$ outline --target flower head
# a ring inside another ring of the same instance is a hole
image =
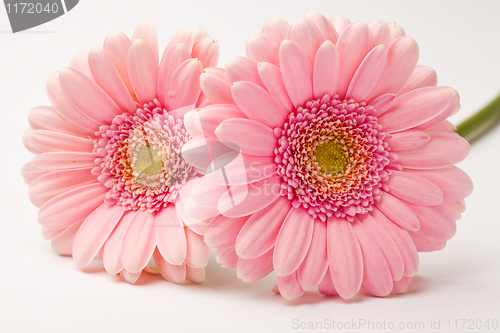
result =
[[[459,110],[459,96],[453,88],[437,86],[436,73],[428,67],[417,65],[419,47],[400,27],[380,21],[351,23],[346,17],[334,16],[329,20],[317,13],[310,12],[290,25],[278,17],[266,22],[261,33],[253,36],[247,42],[247,57],[237,57],[227,61],[225,70],[209,69],[201,77],[202,92],[215,104],[198,110],[198,126],[189,126],[193,138],[187,146],[201,138],[237,145],[242,160],[237,167],[229,158],[222,178],[220,172],[209,173],[193,188],[191,201],[208,209],[217,208],[219,214],[210,221],[205,234],[207,244],[218,248],[217,259],[223,266],[236,267],[238,275],[245,282],[258,280],[275,270],[278,277],[277,290],[287,299],[299,297],[304,291],[318,286],[320,293],[352,298],[361,289],[372,295],[381,296],[405,291],[418,268],[418,251],[432,251],[442,249],[455,232],[456,222],[464,208],[463,200],[472,191],[472,183],[465,173],[453,165],[468,155],[469,144],[454,132],[454,126],[445,119]],[[210,198],[196,194],[211,192]]]
[[[25,146],[36,155],[23,169],[23,175],[30,186],[29,193],[31,201],[40,208],[38,217],[45,238],[51,239],[53,248],[60,254],[72,256],[79,267],[85,267],[99,252],[106,270],[113,275],[118,273],[129,282],[134,283],[143,270],[161,274],[172,282],[183,283],[186,279],[195,282],[203,281],[209,253],[201,235],[203,226],[191,224],[186,225],[181,202],[190,183],[198,180],[196,173],[179,152],[190,137],[183,124],[184,114],[194,108],[209,105],[209,101],[201,92],[199,78],[205,67],[215,66],[218,60],[219,46],[202,28],[185,28],[173,37],[159,62],[156,28],[151,22],[143,22],[136,30],[131,40],[120,32],[113,32],[105,40],[103,49],[94,48],[89,52],[81,52],[74,56],[69,66],[51,75],[47,82],[47,93],[52,106],[38,107],[32,110],[29,117],[31,127],[24,136]]]

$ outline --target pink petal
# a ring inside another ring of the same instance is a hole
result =
[[[183,202],[187,202],[189,199],[193,190],[198,182],[202,179],[198,177],[193,177],[186,182],[179,192],[179,199]]]
[[[206,277],[206,273],[205,268],[195,268],[191,267],[188,265],[186,265],[186,280],[191,281],[191,282],[200,284],[204,282]]]
[[[235,104],[231,94],[231,84],[226,77],[225,70],[221,68],[207,68],[204,73],[200,77],[200,85],[203,92],[208,98],[211,101],[215,104]]]
[[[318,286],[318,290],[321,294],[331,296],[339,295],[338,294],[333,284],[332,278],[331,276],[330,269],[327,269],[327,270]]]
[[[259,122],[272,128],[281,127],[287,119],[287,112],[280,107],[266,90],[257,85],[250,82],[237,82],[232,85],[231,90],[233,98],[236,103],[241,110],[248,118]]]
[[[397,27],[395,22],[388,23],[391,30],[391,39],[393,42],[397,39],[401,37],[405,36],[405,32],[403,28],[398,26]]]
[[[442,134],[432,134],[429,142],[424,145],[414,149],[405,151],[398,152],[398,162],[404,167],[418,169],[431,169],[448,167],[462,161],[468,154],[470,146],[467,141],[455,133],[444,133]]]
[[[336,93],[340,76],[340,61],[338,51],[336,45],[327,40],[321,45],[316,54],[313,76],[313,82],[314,98],[321,98],[326,94],[327,94],[333,97]]]
[[[353,99],[359,102],[368,100],[378,87],[386,70],[387,62],[387,48],[383,45],[379,45],[371,50],[362,61],[355,73],[348,87],[346,95],[346,99]]]
[[[311,64],[306,54],[297,43],[289,40],[286,40],[281,44],[279,53],[280,65],[283,81],[289,96],[296,108],[303,105],[313,98],[313,94],[312,77],[313,73]]]
[[[88,216],[82,224],[74,240],[73,251],[73,258],[78,267],[82,268],[88,265],[97,254],[102,247],[109,236],[124,213],[123,207],[112,204],[103,203]]]
[[[217,104],[208,106],[202,109],[197,112],[198,117],[200,126],[203,133],[209,136],[215,136],[215,131],[218,126],[225,120],[235,118],[246,118],[245,114],[235,105],[225,105]]]
[[[451,239],[456,234],[456,223],[453,216],[442,204],[434,207],[423,207],[421,206],[408,204],[408,206],[420,221],[420,228],[416,233],[420,236],[434,240],[443,241]]]
[[[90,51],[89,60],[90,70],[95,81],[113,100],[124,112],[134,113],[137,108],[129,92],[118,71],[109,57],[104,51],[96,47],[95,47]]]
[[[445,168],[426,170],[416,170],[408,169],[407,172],[417,175],[426,179],[437,185],[441,190],[443,194],[443,199],[453,201],[460,200],[469,196],[473,189],[473,185],[472,181],[467,174],[460,169],[454,166],[450,166]]]
[[[359,219],[365,228],[377,243],[385,258],[391,272],[392,280],[398,280],[402,278],[404,274],[404,263],[403,258],[396,244],[386,230],[369,214],[364,214]]]
[[[26,133],[34,146],[42,152],[62,152],[66,151],[73,152],[91,152],[94,148],[94,141],[90,139],[79,138],[75,136],[42,130],[33,130]]]
[[[79,71],[89,78],[92,79],[92,75],[89,66],[89,52],[85,51],[80,51],[73,56],[70,61],[69,66]]]
[[[262,28],[262,33],[266,34],[272,37],[278,41],[280,42],[287,38],[288,30],[289,26],[287,22],[281,18],[277,17],[273,17],[273,18],[267,20]]]
[[[203,73],[203,67],[201,62],[196,59],[189,59],[177,67],[173,73],[168,86],[165,99],[165,107],[169,110],[174,110],[181,107],[195,104],[199,97],[201,90],[199,79],[201,74]]]
[[[333,15],[329,20],[332,24],[339,35],[343,33],[346,28],[351,24],[351,21],[347,17],[339,15]]]
[[[387,69],[380,85],[375,94],[375,96],[387,93],[396,93],[410,77],[414,70],[418,60],[419,54],[418,44],[410,37],[404,36],[392,42],[388,51],[388,60]]]
[[[30,126],[33,130],[44,130],[67,134],[84,138],[91,137],[95,137],[95,132],[89,131],[82,128],[70,122],[59,115],[55,110],[55,109],[49,106],[41,106],[31,109],[28,117],[28,121]]]
[[[193,190],[196,185],[196,184],[202,179],[198,177],[194,177],[190,179],[189,179],[179,192],[179,198],[182,202],[186,202],[188,201]]]
[[[98,207],[103,203],[107,189],[99,183],[77,188],[56,196],[45,203],[40,209],[38,215],[38,222],[44,226],[52,228],[60,228],[70,226],[85,219]]]
[[[270,250],[274,246],[283,222],[291,209],[291,205],[288,199],[284,198],[280,198],[270,205],[258,211],[251,216],[242,228],[236,240],[235,250],[239,257],[246,259],[250,259],[258,257]]]
[[[311,66],[314,66],[314,60],[316,56],[316,52],[324,40],[322,35],[320,31],[316,25],[311,21],[305,18],[298,18],[292,22],[288,31],[288,39],[289,39],[297,43],[305,53],[309,59]]]
[[[39,149],[36,145],[36,143],[32,138],[32,134],[34,131],[30,128],[25,131],[25,132],[22,139],[23,144],[28,151],[35,155],[43,153],[43,151]]]
[[[279,192],[281,180],[274,176],[270,177],[248,185],[247,184],[234,186],[227,191],[221,198],[218,204],[219,212],[225,216],[234,218],[249,215],[259,211],[274,202],[280,196]]]
[[[417,130],[409,130],[401,132],[392,134],[392,139],[390,143],[391,150],[394,151],[410,150],[421,146],[429,141],[430,137],[426,132]]]
[[[203,38],[196,41],[193,46],[192,55],[193,58],[198,58],[201,62],[204,68],[217,66],[219,58],[220,51],[220,47],[218,42],[211,38]]]
[[[235,268],[237,264],[238,259],[239,259],[237,255],[236,254],[234,245],[228,245],[230,246],[225,246],[217,249],[216,256],[216,261],[224,268]]]
[[[204,28],[198,27],[193,28],[189,27],[186,27],[175,34],[167,46],[168,49],[173,45],[179,43],[184,43],[188,48],[191,52],[194,43],[198,40],[204,38],[208,38],[209,36],[208,32]]]
[[[120,271],[120,276],[127,282],[131,284],[135,284],[139,278],[142,272],[143,271],[136,273],[131,273],[123,269],[124,270]]]
[[[442,250],[446,245],[447,242],[445,241],[432,240],[421,236],[418,234],[413,232],[409,232],[410,235],[419,253],[420,252],[430,252]]]
[[[162,105],[165,105],[166,99],[167,88],[173,73],[181,63],[191,58],[190,50],[188,48],[185,44],[180,43],[176,44],[165,50],[160,64],[158,78],[158,90],[159,100]]]
[[[319,220],[314,220],[314,229],[310,245],[306,256],[297,271],[297,276],[301,286],[305,290],[311,289],[318,285],[322,280],[328,268],[327,243],[327,224]],[[329,278],[331,282],[331,277],[329,277]]]
[[[184,210],[187,215],[192,218],[189,220],[183,220],[187,225],[192,224],[193,221],[196,221],[196,223],[204,221],[209,220],[215,216],[218,212],[217,205],[210,207],[201,205],[194,201],[192,197],[184,203]]]
[[[297,208],[292,207],[284,221],[277,238],[274,254],[274,266],[278,276],[286,276],[291,274],[298,269],[305,258],[310,245],[314,228],[314,219],[303,207]]]
[[[138,211],[126,211],[104,244],[103,261],[104,266],[107,272],[112,275],[115,275],[120,272],[123,268],[121,257],[122,250],[123,244],[123,240],[129,227],[131,223],[135,218]]]
[[[419,222],[417,218],[401,201],[393,196],[383,191],[383,194],[379,201],[376,203],[376,207],[385,215],[392,221],[401,227],[408,230],[415,231],[419,229]]]
[[[417,251],[414,244],[407,231],[400,227],[390,220],[381,212],[376,208],[369,214],[376,220],[379,225],[383,227],[390,236],[398,248],[404,262],[404,276],[415,276],[417,272],[419,264],[419,259]]]
[[[462,200],[454,201],[443,201],[442,206],[444,206],[453,216],[455,220],[456,221],[460,219],[461,219],[461,213],[465,211],[465,202],[462,198]]]
[[[70,68],[63,68],[59,73],[59,83],[63,92],[71,103],[82,113],[97,123],[102,124],[109,124],[115,116],[123,113],[116,103],[111,99],[107,93],[103,90],[92,80],[77,70]]]
[[[271,128],[263,124],[253,120],[247,119],[229,119],[222,122],[217,128],[215,132],[220,141],[225,142],[234,143],[240,148],[243,153],[260,156],[274,156],[274,149],[276,148],[277,140]]]
[[[251,82],[260,86],[264,89],[264,85],[259,76],[257,68],[257,62],[248,58],[244,57],[232,57],[225,65],[225,70],[228,80],[232,83],[240,81],[246,81]]]
[[[437,86],[437,75],[435,71],[431,68],[426,66],[421,65],[417,65],[411,75],[403,85],[397,92],[398,95],[402,95],[413,90],[424,87],[433,86]]]
[[[393,289],[392,293],[395,294],[405,294],[408,289],[412,281],[412,278],[410,277],[406,277],[406,276],[402,278],[398,281],[393,281]]]
[[[445,132],[452,132],[456,131],[456,126],[447,120],[445,120],[425,130],[428,134],[432,133]]]
[[[245,224],[249,218],[248,216],[236,218],[228,218],[222,215],[217,215],[210,221],[205,231],[204,238],[205,243],[210,246],[217,248],[235,244],[238,235]]]
[[[340,218],[330,217],[327,222],[327,247],[329,264],[331,276],[336,290],[341,297],[345,299],[349,299],[355,296],[360,289],[363,277],[363,259],[361,249],[356,235],[350,222]]]
[[[158,43],[156,27],[152,21],[143,21],[136,29],[132,37],[132,44],[136,40],[141,40],[147,43],[153,52],[155,56],[155,63],[158,64]]]
[[[389,48],[391,43],[391,31],[389,25],[385,22],[383,22],[379,20],[376,20],[369,23],[368,24],[373,36],[373,47],[374,47],[381,44],[385,45],[386,48]]]
[[[232,185],[236,179],[229,177],[229,180],[226,176],[227,174],[232,175],[235,170],[238,174],[240,168],[244,168],[242,158],[242,154],[239,150],[238,146],[230,142],[221,142],[216,138],[205,136],[199,136],[188,142],[183,148],[182,154],[185,160],[198,170],[200,174],[211,176],[216,173],[222,177],[226,177],[220,184],[225,185]],[[246,176],[243,174],[241,179],[238,179],[238,184],[246,183]],[[212,198],[207,198],[210,202],[218,199]]]
[[[444,206],[453,216],[455,220],[456,221],[460,220],[462,216],[461,215],[465,210],[466,207],[464,198],[463,200],[453,201],[443,201],[442,206]]]
[[[366,229],[360,222],[355,220],[352,226],[358,238],[363,257],[363,277],[362,286],[363,290],[373,295],[381,297],[389,295],[391,293],[393,286],[391,272],[384,256],[378,245]]]
[[[388,181],[385,183],[389,188],[389,193],[406,201],[416,205],[427,206],[432,206],[439,205],[443,199],[443,195],[439,187],[424,178],[406,172],[392,171]]]
[[[370,102],[369,104],[375,108],[375,110],[374,115],[377,117],[381,116],[385,112],[390,109],[396,100],[396,96],[393,94],[384,94],[379,96]]]
[[[130,94],[134,93],[129,77],[127,61],[128,56],[128,52],[131,45],[131,42],[129,38],[121,32],[115,31],[109,34],[105,40],[103,45],[103,49],[109,57],[113,63],[121,77]]]
[[[214,183],[222,185],[241,185],[246,183],[250,184],[262,180],[276,174],[276,164],[273,156],[259,156],[240,154],[243,161],[243,165],[235,159],[235,160],[225,166],[225,173],[219,172],[212,172],[206,176]]]
[[[81,225],[81,222],[73,225],[66,229],[61,233],[54,237],[51,241],[51,246],[53,250],[57,253],[61,255],[67,256],[71,256],[73,252],[73,245],[75,237]]]
[[[253,34],[247,41],[246,46],[246,53],[248,57],[252,60],[256,62],[265,62],[270,63],[274,65],[279,66],[279,52],[280,42],[270,36],[266,34]]]
[[[273,250],[275,249],[271,249],[263,255],[253,259],[244,259],[242,258],[238,259],[237,267],[237,277],[246,283],[254,282],[259,280],[263,278],[269,274],[274,270],[273,263]]]
[[[128,272],[137,273],[144,269],[152,257],[155,246],[155,213],[151,213],[147,211],[140,211],[135,217],[128,229],[123,240],[121,259],[124,267]]]
[[[448,87],[444,87],[450,92],[451,96],[450,102],[446,108],[441,112],[431,119],[420,125],[415,129],[426,130],[440,123],[449,117],[455,114],[460,108],[460,97],[455,89]]]
[[[155,240],[158,250],[164,259],[173,265],[180,265],[185,261],[187,249],[185,231],[182,223],[178,216],[174,205],[170,204],[165,208],[159,210],[156,215],[155,226]]]
[[[354,74],[364,58],[370,50],[372,43],[371,31],[365,23],[355,22],[348,26],[341,34],[337,43],[339,53],[341,68],[341,73],[337,92],[342,100],[343,99]]]
[[[288,276],[278,276],[278,281],[279,291],[283,298],[287,300],[292,300],[297,298],[301,296],[304,292],[299,283],[296,272],[294,272]]]
[[[97,156],[93,153],[65,152],[49,152],[37,155],[33,157],[32,162],[35,167],[46,170],[54,170],[77,169],[84,168],[95,167],[94,161]]]
[[[141,104],[151,103],[158,96],[158,78],[159,72],[158,57],[150,46],[145,41],[138,39],[132,43],[128,52],[127,67],[132,87],[135,95]]]
[[[221,142],[216,138],[201,135],[188,141],[182,148],[182,156],[186,162],[190,164],[202,174],[205,174],[212,170],[211,166],[213,165],[214,160],[212,156],[215,155],[216,157],[231,153],[235,153],[236,146],[230,142]]]
[[[444,110],[450,102],[451,95],[447,88],[443,87],[428,87],[412,91],[397,98],[391,109],[379,117],[379,122],[382,126],[384,131],[391,133],[400,131],[417,126],[431,119]]]
[[[338,39],[338,34],[330,21],[326,17],[321,14],[317,12],[310,11],[306,13],[305,18],[313,22],[320,31],[322,36],[322,41],[328,40],[334,43],[336,43]]]
[[[97,179],[96,176],[91,174],[89,169],[85,169],[83,170],[54,171],[40,176],[32,183],[29,189],[29,198],[34,205],[38,207],[42,206],[44,203],[62,193],[87,185],[97,183]]]
[[[195,138],[200,136],[204,136],[204,134],[201,128],[201,126],[198,113],[198,109],[193,109],[189,111],[184,115],[183,123],[185,128],[191,136],[191,137]]]
[[[201,90],[200,95],[200,96],[197,102],[196,103],[195,107],[198,108],[202,108],[206,106],[211,105],[212,103]]]
[[[197,234],[193,232],[188,228],[184,228],[186,237],[187,247],[187,253],[186,257],[185,262],[192,267],[197,268],[201,268],[205,267],[208,263],[210,254],[210,250],[203,240],[203,236]]]
[[[27,162],[23,167],[21,171],[21,173],[24,179],[25,183],[30,184],[43,175],[51,171],[49,171],[40,169],[33,166],[32,162]]]
[[[173,265],[165,261],[157,249],[156,249],[153,254],[154,261],[159,271],[164,278],[169,281],[175,283],[180,284],[185,282],[186,278],[186,264],[177,265]]]
[[[271,95],[279,106],[283,110],[289,115],[295,108],[289,97],[283,81],[280,69],[276,66],[272,64],[263,62],[258,64],[258,72],[266,88]]]
[[[75,108],[63,92],[59,83],[59,72],[51,74],[47,80],[46,87],[46,93],[51,104],[59,115],[66,120],[88,132],[94,133],[99,130],[99,125]]]
[[[220,197],[228,190],[227,186],[215,183],[208,177],[203,177],[197,184],[193,190],[191,197],[192,200],[199,205],[209,207],[217,207]]]

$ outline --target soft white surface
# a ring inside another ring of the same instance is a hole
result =
[[[254,284],[244,284],[236,278],[234,270],[223,269],[212,259],[207,269],[207,281],[202,285],[177,286],[147,274],[134,286],[106,274],[97,264],[85,271],[78,270],[70,258],[57,256],[42,237],[37,219],[37,209],[28,201],[27,188],[20,175],[20,169],[31,157],[21,143],[22,133],[28,128],[27,115],[32,107],[49,104],[45,94],[45,81],[49,74],[66,65],[75,52],[101,46],[106,35],[113,30],[121,30],[130,36],[140,22],[148,18],[156,22],[161,50],[175,32],[186,26],[204,26],[221,44],[220,67],[232,56],[244,55],[245,40],[252,34],[258,32],[267,18],[280,16],[289,21],[302,16],[309,10],[319,11],[328,17],[334,14],[343,14],[354,20],[370,21],[374,19],[398,22],[420,45],[420,62],[437,70],[440,84],[452,86],[461,93],[462,111],[452,119],[455,124],[469,116],[500,92],[500,42],[500,1],[421,1],[332,1],[281,1],[257,0],[244,2],[199,0],[167,1],[83,0],[65,16],[22,33],[11,34],[5,10],[0,7],[0,125],[1,155],[0,200],[2,216],[0,226],[1,265],[0,284],[0,332],[7,332],[150,332],[301,332],[294,323],[331,320],[346,322],[365,320],[380,325],[385,321],[410,325],[421,321],[425,326],[417,332],[427,331],[440,320],[441,330],[448,331],[448,320],[462,328],[462,319],[500,321],[500,257],[499,196],[500,127],[474,144],[468,159],[460,164],[475,182],[475,192],[466,200],[468,208],[458,224],[458,232],[443,251],[421,255],[420,271],[406,295],[381,299],[360,295],[350,301],[309,293],[294,302],[288,302],[269,291],[274,285],[274,275]],[[385,331],[365,325],[348,331]]]

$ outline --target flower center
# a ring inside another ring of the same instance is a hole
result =
[[[181,155],[182,147],[190,138],[180,119],[176,119],[162,108],[156,100],[139,108],[134,114],[123,114],[114,118],[110,126],[101,126],[99,136],[95,143],[94,152],[100,157],[96,160],[97,168],[92,171],[101,174],[98,179],[108,188],[107,200],[115,200],[117,205],[123,205],[126,209],[156,211],[175,201],[179,191],[193,173],[192,167],[184,161]]]
[[[309,101],[290,115],[283,127],[275,129],[275,133],[278,138],[278,147],[275,151],[277,167],[277,175],[283,178],[281,194],[288,197],[295,207],[303,206],[314,217],[324,221],[330,216],[345,217],[352,220],[354,216],[371,210],[374,202],[380,198],[380,189],[388,178],[389,172],[385,167],[390,163],[388,148],[389,135],[382,133],[381,128],[374,116],[374,108],[363,103],[358,103],[352,100],[339,100],[338,96],[330,97],[326,95],[321,99]]]
[[[160,185],[159,179],[164,178],[163,165],[161,156],[158,149],[151,148],[148,143],[148,145],[142,145],[139,149],[136,156],[135,162],[131,164],[132,171],[135,178],[135,182],[139,185],[146,188],[154,188]]]
[[[327,175],[329,174],[335,176],[342,175],[347,169],[349,155],[345,146],[339,143],[337,139],[334,141],[327,141],[318,145],[314,150],[313,154],[322,174]]]

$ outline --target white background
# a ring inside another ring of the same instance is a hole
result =
[[[207,279],[203,285],[175,285],[145,273],[135,286],[109,275],[96,264],[85,271],[78,270],[71,258],[59,256],[52,251],[48,241],[43,240],[37,220],[37,209],[28,201],[27,188],[20,175],[21,168],[32,157],[21,144],[22,133],[28,128],[27,115],[32,107],[49,104],[45,92],[45,81],[49,74],[66,65],[73,54],[102,44],[106,35],[113,30],[120,30],[130,36],[141,21],[149,19],[157,24],[160,48],[164,48],[175,32],[186,26],[204,26],[221,45],[220,67],[232,56],[243,55],[246,38],[259,31],[265,20],[279,15],[289,22],[313,9],[329,17],[334,14],[343,14],[354,20],[369,21],[376,19],[395,21],[420,44],[420,62],[437,70],[440,85],[454,86],[461,95],[462,111],[451,120],[456,124],[479,109],[500,92],[500,1],[421,1],[338,1],[334,0],[282,1],[261,0],[247,1],[168,1],[82,0],[71,12],[53,21],[19,34],[12,34],[4,7],[0,7],[0,144],[1,153],[0,200],[1,209],[0,234],[0,331],[5,332],[144,332],[296,332],[294,324],[331,320],[338,322],[366,320],[382,325],[383,321],[409,325],[423,321],[426,330],[411,330],[417,332],[429,331],[432,322],[446,332],[449,319],[454,327],[454,320],[467,319],[485,321],[500,320],[500,221],[498,210],[500,203],[500,127],[473,144],[469,157],[459,165],[470,175],[475,184],[475,192],[466,200],[468,208],[458,224],[458,232],[443,251],[421,255],[420,271],[406,295],[376,299],[361,294],[350,301],[308,293],[296,301],[288,302],[270,291],[275,282],[274,274],[254,284],[245,284],[238,280],[233,269],[221,269],[212,257],[207,270]],[[384,331],[375,327],[369,330],[353,329],[347,331]]]

